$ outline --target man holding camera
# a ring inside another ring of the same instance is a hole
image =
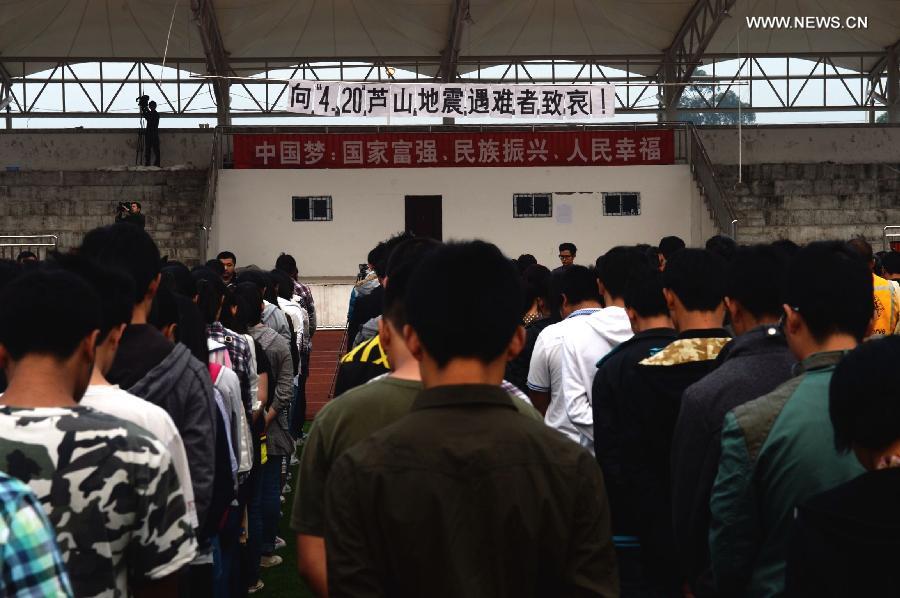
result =
[[[126,222],[134,225],[143,230],[145,226],[145,218],[141,211],[141,203],[134,201],[136,202],[127,203],[123,202],[119,204],[115,222]]]
[[[156,110],[157,103],[149,100],[149,96],[145,95],[138,98],[138,102],[142,116],[146,121],[144,145],[145,155],[145,166],[151,166],[151,150],[155,156],[154,166],[160,167],[160,150],[158,129],[160,117]]]

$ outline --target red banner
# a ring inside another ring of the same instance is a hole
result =
[[[672,130],[611,130],[550,132],[479,132],[439,133],[417,132],[276,134],[234,134],[234,167],[249,169],[284,168],[315,169],[342,168],[488,167],[581,166],[673,164],[674,160],[674,136]]]

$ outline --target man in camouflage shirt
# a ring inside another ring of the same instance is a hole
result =
[[[38,270],[14,280],[0,295],[0,365],[9,377],[9,388],[0,398],[0,470],[26,482],[34,492],[56,530],[57,539],[76,596],[178,595],[175,574],[195,556],[196,544],[175,469],[164,446],[148,432],[126,421],[77,405],[89,382],[100,321],[99,297],[82,279],[68,272]],[[65,309],[59,309],[58,300],[62,295],[68,299]]]

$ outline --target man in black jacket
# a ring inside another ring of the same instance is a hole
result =
[[[639,526],[639,515],[634,508],[634,500],[629,495],[622,476],[622,444],[623,440],[621,416],[630,397],[624,391],[625,380],[642,360],[658,352],[677,338],[664,298],[661,279],[656,266],[648,262],[646,271],[634,275],[627,283],[624,294],[625,308],[635,333],[633,337],[617,346],[599,362],[592,388],[595,456],[603,471],[613,517],[612,522],[622,590],[638,593],[645,586],[637,539]]]
[[[623,386],[623,393],[629,397],[621,416],[623,476],[636,511],[640,513],[639,536],[643,565],[648,575],[647,581],[663,594],[679,593],[683,579],[678,566],[678,551],[673,538],[671,511],[670,460],[672,435],[685,389],[714,369],[719,352],[730,339],[728,333],[721,328],[724,316],[723,302],[725,265],[721,257],[701,249],[684,249],[671,255],[663,275],[664,294],[668,309],[679,336],[661,351],[641,361],[628,376]]]
[[[771,246],[756,246],[739,249],[729,266],[726,278],[725,302],[736,337],[720,354],[717,369],[685,390],[672,444],[672,491],[674,531],[681,558],[683,574],[687,576],[695,595],[700,597],[714,594],[708,551],[710,493],[717,473],[721,448],[721,431],[725,415],[733,408],[770,392],[791,377],[791,369],[795,361],[777,327],[781,310],[780,283],[785,275],[787,256]]]
[[[885,374],[894,370],[900,362],[900,337],[890,336],[861,344],[843,358],[836,368],[830,384],[829,409],[837,450],[842,453],[852,452],[869,472],[809,500],[797,509],[786,572],[786,593],[790,596],[841,597],[848,596],[900,596],[900,571],[896,565],[896,555],[900,547],[900,513],[897,509],[900,492],[900,395],[896,385],[885,382]]]

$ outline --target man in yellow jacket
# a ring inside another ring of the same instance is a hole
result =
[[[874,273],[875,260],[872,246],[862,237],[851,239],[850,244],[868,263],[873,273],[874,292],[873,317],[868,336],[900,334],[900,287],[896,282],[884,279]]]

